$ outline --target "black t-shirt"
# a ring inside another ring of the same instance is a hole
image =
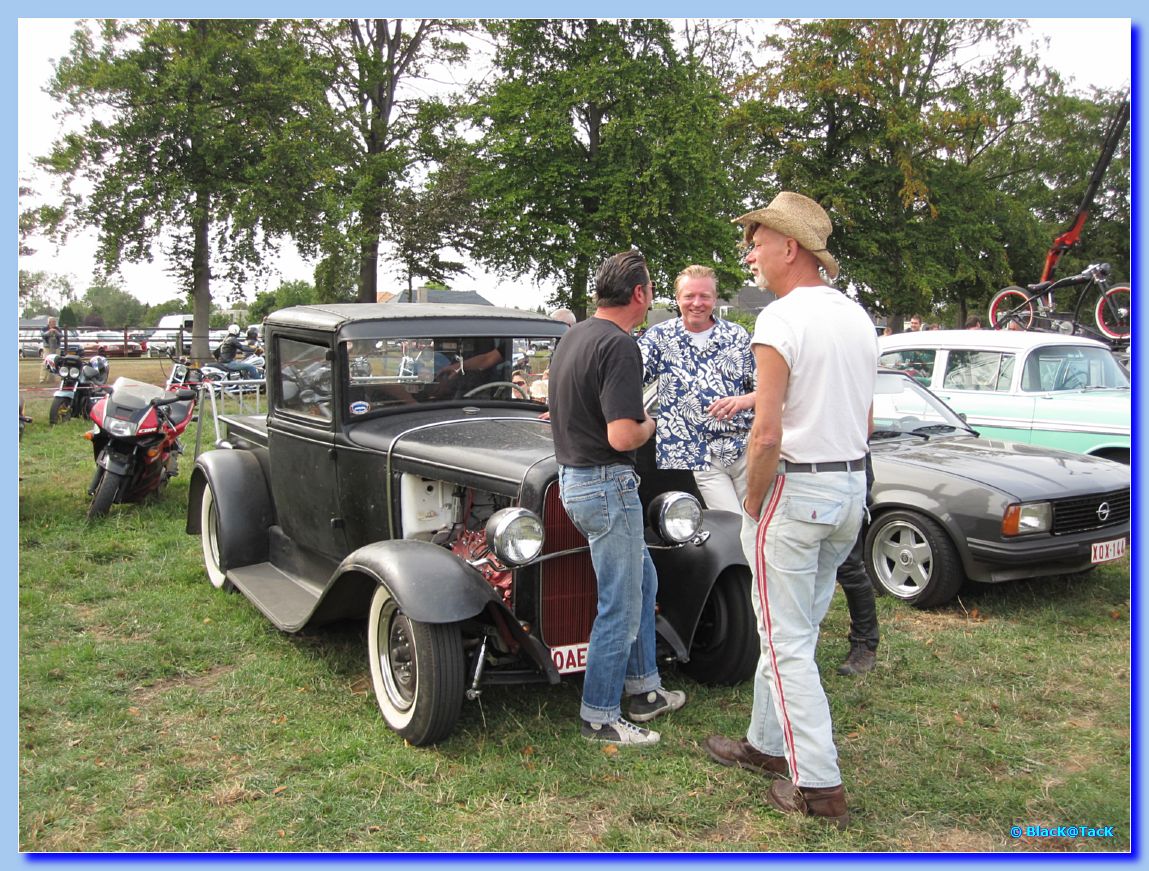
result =
[[[549,392],[548,400],[557,461],[566,466],[585,467],[621,463],[635,465],[635,452],[619,452],[609,445],[606,423],[627,418],[642,422],[645,416],[642,399],[642,360],[637,344],[632,337],[611,321],[592,317],[573,326],[559,342],[550,365]]]

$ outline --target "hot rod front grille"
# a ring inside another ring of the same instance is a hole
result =
[[[588,550],[544,561],[541,565],[541,638],[548,647],[585,643],[589,638],[591,627],[597,612],[597,585]],[[551,484],[545,493],[543,517],[545,529],[544,555],[586,546],[588,541],[573,525],[561,503],[558,484]]]
[[[1131,517],[1130,489],[1124,489],[1082,497],[1061,499],[1053,501],[1053,534],[1068,534],[1127,523]]]

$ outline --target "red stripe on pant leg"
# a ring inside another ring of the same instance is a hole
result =
[[[770,653],[775,685],[779,701],[778,706],[786,743],[790,756],[788,761],[792,780],[797,783],[797,761],[791,721],[787,712],[783,690],[772,639],[771,622],[769,615],[769,605],[766,587],[766,561],[764,555],[765,536],[768,525],[777,507],[784,486],[785,476],[780,474],[776,479],[774,488],[769,501],[761,516],[756,536],[756,553],[757,579],[764,631]]]

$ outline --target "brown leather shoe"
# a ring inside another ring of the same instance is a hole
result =
[[[836,670],[839,675],[854,675],[863,674],[873,670],[876,665],[876,652],[870,649],[864,644],[852,644],[848,657]]]
[[[840,785],[825,788],[799,787],[788,781],[780,781],[772,784],[767,794],[767,801],[775,808],[785,813],[800,813],[825,819],[835,824],[839,830],[844,830],[849,822],[844,786]]]
[[[761,774],[768,777],[780,777],[784,778],[789,776],[788,766],[784,757],[771,755],[758,751],[746,739],[736,740],[719,735],[713,735],[704,740],[704,747],[713,760],[725,766],[735,766]]]

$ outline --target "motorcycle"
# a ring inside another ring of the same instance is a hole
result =
[[[214,382],[225,382],[223,389],[229,391],[248,389],[258,389],[260,385],[252,385],[251,380],[241,372],[228,369],[224,364],[216,363],[208,363],[202,367],[203,380]],[[265,358],[259,353],[248,355],[241,361],[250,364],[256,368],[259,380],[264,379]],[[227,386],[226,383],[232,381],[244,381],[244,385]]]
[[[33,422],[32,421],[32,417],[27,417],[24,413],[25,401],[23,396],[19,396],[19,437],[21,440],[26,424]]]
[[[75,417],[90,418],[92,408],[97,400],[106,390],[109,368],[107,359],[99,354],[87,360],[75,352],[48,355],[44,361],[44,367],[61,379],[60,386],[54,393],[49,412],[48,424],[54,425]]]
[[[114,503],[136,502],[151,494],[160,492],[170,479],[178,474],[178,457],[183,451],[179,438],[192,419],[197,393],[190,389],[177,389],[174,395],[163,388],[121,376],[113,385],[109,393],[98,400],[91,413],[94,429],[85,435],[92,443],[97,468],[88,490],[91,502],[87,518],[92,519],[106,515]]]

